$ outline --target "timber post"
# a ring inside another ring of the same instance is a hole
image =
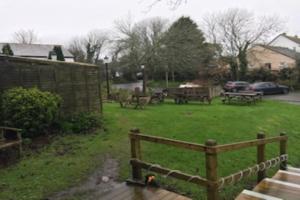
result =
[[[206,157],[206,179],[208,180],[207,191],[207,200],[218,200],[218,187],[217,180],[218,182],[217,167],[217,154],[218,153],[209,151],[205,153]],[[217,142],[214,140],[207,140],[205,143],[206,147],[208,147],[208,148],[217,146]]]
[[[263,162],[265,162],[265,144],[259,144],[261,145],[257,145],[257,163],[258,165]],[[257,178],[257,183],[261,182],[266,176],[266,169],[262,169],[264,170],[258,171]],[[258,133],[257,135],[257,139],[259,139],[264,140],[266,136],[265,135],[264,133]]]
[[[133,136],[139,134],[140,134],[140,130],[136,128],[130,130],[130,136],[131,154],[131,159],[136,159],[141,160],[141,155],[140,140]],[[132,165],[132,176],[133,180],[142,180],[142,171],[140,167],[135,165]]]
[[[280,143],[280,156],[285,155],[287,152],[287,140],[285,139],[286,140],[281,140]],[[284,160],[280,165],[280,169],[283,170],[287,170],[287,160]],[[286,136],[286,134],[285,133],[281,133],[280,136]]]

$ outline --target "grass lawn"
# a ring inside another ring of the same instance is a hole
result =
[[[143,133],[199,143],[203,143],[208,139],[216,139],[219,144],[231,143],[256,138],[256,134],[263,131],[269,136],[276,136],[283,131],[287,132],[289,139],[288,143],[289,163],[295,166],[300,166],[300,122],[300,106],[266,100],[254,106],[222,105],[217,98],[212,105],[201,105],[197,104],[179,105],[168,103],[148,107],[144,110],[121,109],[118,104],[113,103],[104,105],[106,132],[88,135],[72,135],[57,137],[54,143],[45,147],[40,153],[33,153],[14,166],[4,169],[0,169],[0,199],[29,200],[41,199],[55,192],[77,184],[90,172],[101,165],[101,155],[108,153],[112,156],[120,160],[120,179],[124,180],[130,176],[130,168],[128,164],[129,152],[128,131],[133,127],[138,127]],[[142,143],[143,160],[156,163],[162,166],[204,176],[205,172],[204,155],[199,153],[156,144]],[[219,158],[219,176],[223,176],[255,164],[256,160],[255,147],[245,150],[222,154]],[[196,199],[204,199],[205,191],[197,186],[168,178],[159,177],[160,181],[168,187],[173,188]],[[220,192],[225,199],[231,199],[244,187],[254,182],[255,176],[235,186],[231,186]],[[276,156],[279,150],[278,145],[268,145],[267,150],[267,157]]]

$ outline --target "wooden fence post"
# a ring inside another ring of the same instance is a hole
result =
[[[281,140],[280,143],[280,156],[286,154],[287,152],[287,140]],[[287,161],[288,160],[284,161],[280,164],[280,169],[283,170],[287,170]],[[286,135],[285,133],[281,133],[280,136],[286,136]]]
[[[259,164],[263,162],[265,162],[265,144],[261,144],[257,146],[257,164]],[[261,171],[258,171],[257,178],[257,183],[261,182],[266,176],[266,169],[265,169]],[[257,139],[263,139],[261,140],[265,139],[265,134],[261,133],[258,133],[257,135]]]
[[[209,182],[207,188],[207,200],[218,200],[218,187],[217,180],[218,182],[217,167],[217,153],[206,152],[206,178]],[[208,147],[213,147],[217,145],[217,142],[214,140],[207,140],[204,144]]]
[[[137,159],[141,160],[141,153],[140,144],[140,140],[133,137],[130,137],[131,151],[131,158],[133,159]],[[133,165],[132,166],[132,178],[135,180],[142,180],[142,171],[140,167]],[[138,129],[131,129],[130,132],[131,135],[136,135],[140,133],[140,130]]]

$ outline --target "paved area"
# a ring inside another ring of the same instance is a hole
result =
[[[271,99],[283,101],[294,104],[300,105],[300,92],[298,91],[296,92],[292,92],[286,95],[281,95],[283,94],[277,95],[265,95],[264,98],[267,99]]]

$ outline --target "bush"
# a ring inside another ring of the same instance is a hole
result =
[[[260,81],[271,81],[276,82],[278,79],[278,74],[268,69],[262,67],[258,69],[254,69],[250,71],[249,71],[246,77],[246,81],[247,80],[251,82]]]
[[[101,127],[102,123],[102,119],[100,114],[99,113],[95,113],[85,112],[86,113],[82,113],[75,115],[71,116],[64,120],[60,123],[60,129],[65,133],[86,133],[96,128],[97,128]]]
[[[36,88],[27,89],[19,88],[14,88],[4,92],[2,96],[1,111],[4,125],[18,128],[22,129],[22,136],[31,138],[42,135],[45,135],[55,120],[57,120],[61,98],[57,95],[53,94],[49,92],[43,92]]]

